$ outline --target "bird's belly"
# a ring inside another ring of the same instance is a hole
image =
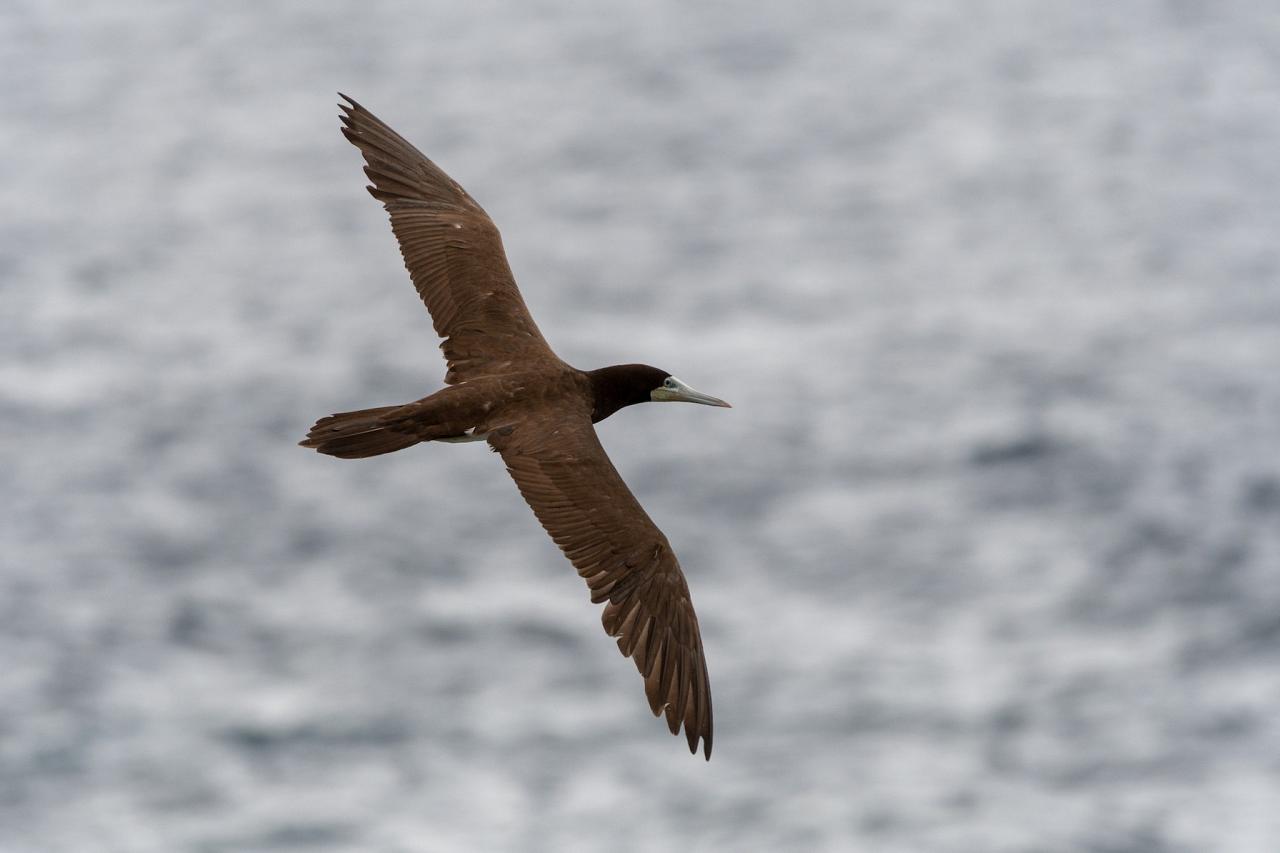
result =
[[[478,429],[471,429],[459,435],[435,439],[438,441],[453,443],[462,443],[478,441],[482,441],[486,439],[489,434]]]

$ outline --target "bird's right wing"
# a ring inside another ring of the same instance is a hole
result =
[[[463,189],[428,158],[362,106],[344,95],[349,104],[342,106],[343,135],[362,152],[371,195],[384,203],[411,279],[431,315],[449,368],[445,382],[454,383],[482,375],[515,371],[532,360],[557,359],[533,320],[515,283],[496,226],[482,208]]]
[[[607,602],[602,619],[606,632],[617,640],[621,653],[632,658],[644,679],[647,698],[654,715],[665,713],[669,730],[675,735],[683,724],[690,750],[696,753],[699,738],[708,759],[712,748],[713,721],[709,680],[697,620],[683,573],[666,537],[647,515],[608,458],[587,415],[553,411],[490,434],[488,441],[502,456],[513,479],[545,529],[586,580],[595,603]]]

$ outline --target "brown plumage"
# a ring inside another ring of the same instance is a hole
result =
[[[317,421],[301,445],[341,458],[361,458],[399,450],[421,442],[486,440],[501,455],[518,488],[545,529],[586,581],[595,603],[604,603],[603,627],[641,672],[651,710],[664,716],[673,735],[683,726],[691,751],[711,755],[713,727],[709,681],[698,625],[683,573],[667,539],[639,505],[600,444],[592,425],[626,406],[651,400],[676,400],[722,406],[729,404],[695,391],[660,369],[630,363],[584,373],[556,357],[530,316],[506,260],[498,230],[482,208],[461,187],[420,152],[365,109],[344,95],[343,133],[364,155],[371,194],[385,205],[411,277],[434,322],[448,366],[443,389],[417,402],[336,414]]]

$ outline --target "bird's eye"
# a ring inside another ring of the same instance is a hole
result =
[[[669,389],[674,388],[674,381],[671,377],[667,377],[669,378],[665,379],[663,385]]]

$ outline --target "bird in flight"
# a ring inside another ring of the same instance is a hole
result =
[[[300,445],[338,458],[363,458],[400,450],[422,442],[486,441],[501,456],[516,485],[544,528],[587,582],[593,603],[603,603],[602,626],[640,671],[651,711],[664,716],[672,735],[683,726],[690,751],[710,757],[713,735],[712,702],[700,632],[685,577],[666,537],[644,511],[605,453],[593,425],[626,406],[649,401],[681,401],[728,408],[727,402],[695,390],[664,370],[640,364],[623,364],[585,372],[568,365],[553,352],[535,324],[514,281],[496,226],[477,202],[427,157],[357,102],[342,94],[342,134],[363,153],[370,194],[384,205],[412,281],[431,316],[447,365],[444,388],[418,401],[330,415],[317,421]]]

